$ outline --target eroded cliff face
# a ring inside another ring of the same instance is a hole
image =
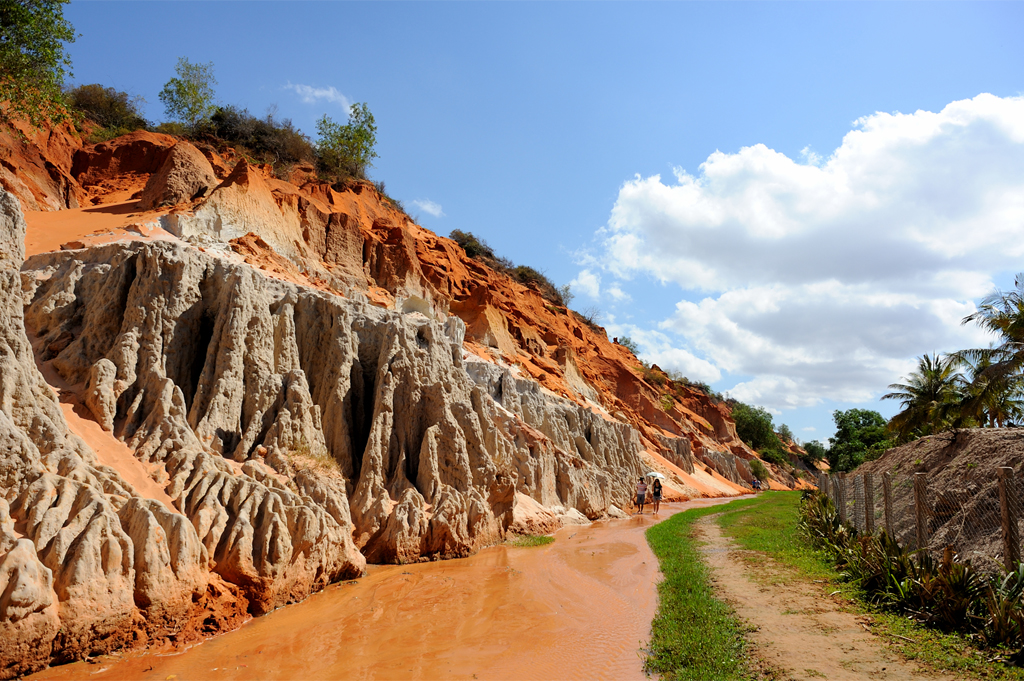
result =
[[[642,471],[636,430],[612,421],[463,352],[464,324],[453,316],[441,322],[417,312],[402,313],[273,279],[246,265],[183,244],[134,242],[37,255],[18,272],[21,250],[11,245],[4,259],[4,398],[0,424],[13,444],[5,449],[0,495],[11,502],[0,524],[5,529],[2,574],[35,575],[19,601],[34,619],[10,611],[0,626],[12,627],[10,652],[2,661],[6,676],[37,667],[51,658],[69,659],[159,637],[198,610],[229,611],[225,621],[299,600],[332,582],[362,574],[366,562],[396,562],[463,556],[502,539],[509,530],[550,531],[564,522],[607,517],[628,501],[631,483]],[[44,368],[54,369],[102,427],[128,444],[173,503],[144,497],[68,430],[53,392],[36,367],[25,322]],[[14,199],[4,193],[5,244],[21,244],[25,227]]]
[[[363,572],[366,562],[404,562],[465,556],[514,533],[550,532],[565,524],[623,515],[636,479],[652,468],[667,474],[666,490],[677,498],[740,493],[751,478],[748,460],[756,456],[737,437],[727,410],[696,390],[679,390],[668,408],[657,387],[646,382],[635,357],[574,314],[466,256],[456,244],[414,225],[368,182],[337,191],[298,167],[285,179],[163,135],[140,132],[97,145],[81,145],[68,130],[56,130],[8,155],[0,181],[36,210],[99,206],[89,217],[130,213],[135,221],[65,245],[41,248],[24,263],[25,224],[15,196],[0,194],[0,678],[114,648],[165,641],[176,644],[225,629]],[[109,441],[127,449],[132,472],[71,432],[76,418],[94,421]],[[50,180],[29,171],[45,166]]]

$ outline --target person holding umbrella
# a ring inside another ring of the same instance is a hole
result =
[[[665,477],[661,474],[653,471],[646,474],[646,477],[654,478],[652,488],[653,513],[657,514],[659,510],[662,497],[662,485],[661,480]]]

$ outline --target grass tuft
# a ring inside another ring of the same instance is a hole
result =
[[[542,535],[512,535],[505,541],[508,545],[516,547],[533,547],[546,545],[554,542],[554,537]]]

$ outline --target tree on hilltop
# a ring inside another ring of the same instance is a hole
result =
[[[0,102],[5,102],[6,108],[0,108],[0,120],[24,119],[34,126],[68,119],[69,113],[64,104],[63,85],[65,77],[71,76],[71,62],[63,44],[75,41],[74,29],[63,16],[63,6],[70,0],[0,0]]]
[[[323,174],[340,179],[349,177],[365,179],[367,170],[377,156],[375,149],[376,139],[376,127],[374,118],[366,103],[357,103],[352,105],[347,124],[339,124],[325,114],[317,123],[318,140],[316,144],[319,168]]]
[[[906,378],[904,383],[895,383],[888,386],[891,392],[881,396],[882,400],[899,400],[904,409],[890,420],[889,427],[901,441],[911,438],[912,434],[925,435],[943,430],[962,394],[963,378],[958,372],[957,361],[953,356],[924,355],[918,359],[918,368]]]
[[[874,459],[894,444],[888,437],[887,422],[877,411],[860,409],[851,409],[846,411],[837,410],[833,412],[833,418],[837,429],[836,434],[829,438],[830,446],[828,450],[829,465],[835,472],[852,470],[865,461]]]
[[[174,70],[177,75],[169,80],[159,94],[159,98],[163,102],[168,117],[181,122],[194,134],[202,125],[207,122],[216,110],[214,102],[215,94],[213,87],[217,82],[214,76],[212,62],[204,64],[190,62],[186,57],[180,57]]]

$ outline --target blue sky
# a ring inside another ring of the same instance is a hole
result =
[[[180,56],[216,65],[218,99],[262,115],[270,105],[309,134],[320,114],[345,119],[345,102],[367,101],[378,123],[378,159],[372,173],[428,228],[445,235],[453,229],[471,230],[513,261],[543,269],[556,283],[576,282],[576,308],[598,306],[611,333],[639,339],[647,357],[771,409],[804,440],[829,435],[832,409],[856,406],[893,411],[876,398],[922,352],[949,350],[980,338],[955,323],[993,285],[1007,286],[1022,260],[1013,248],[1024,229],[1014,192],[1024,190],[1023,149],[1013,122],[1024,86],[1024,3],[245,3],[75,2],[65,12],[81,36],[71,47],[76,83],[100,83],[146,97],[148,118],[164,118],[157,94]],[[995,222],[986,248],[1000,250],[1002,258],[944,249],[938,241]],[[871,183],[898,167],[884,188]],[[837,209],[837,194],[851,193]]]

